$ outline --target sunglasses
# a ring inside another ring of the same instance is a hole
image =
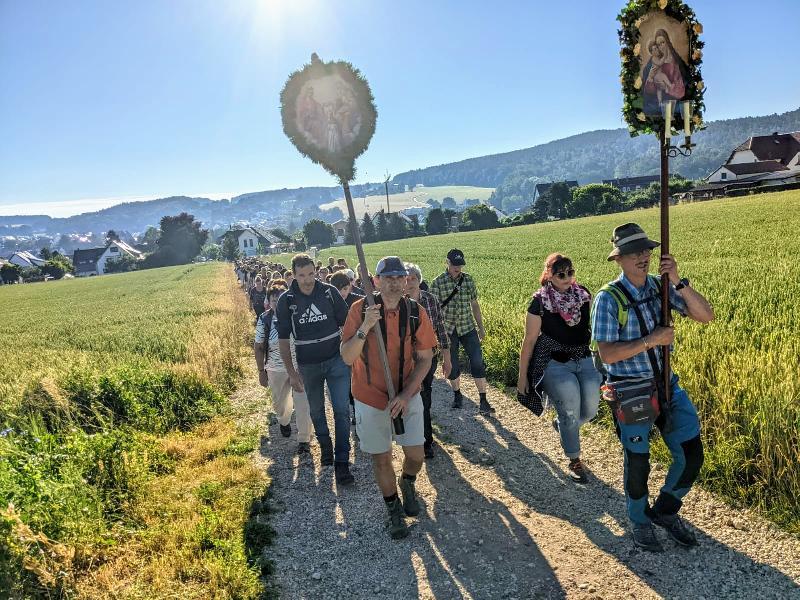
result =
[[[560,271],[553,274],[556,278],[563,280],[574,277],[575,273],[575,269],[569,269],[566,271]]]

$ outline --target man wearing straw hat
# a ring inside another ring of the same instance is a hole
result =
[[[697,411],[685,391],[681,388],[677,374],[671,374],[669,397],[665,394],[661,366],[663,362],[659,346],[668,346],[671,352],[675,328],[660,325],[661,301],[661,279],[648,274],[652,250],[661,244],[651,240],[637,223],[629,223],[613,229],[613,249],[607,260],[617,262],[622,272],[618,279],[603,287],[596,295],[592,312],[592,336],[607,374],[607,383],[603,387],[603,396],[612,409],[618,435],[624,449],[624,488],[634,544],[648,551],[659,552],[664,550],[655,533],[653,524],[663,528],[674,541],[685,546],[697,545],[696,537],[678,515],[682,502],[698,475],[703,463],[703,452]],[[658,273],[668,275],[670,309],[701,323],[708,323],[714,319],[713,309],[707,300],[690,286],[689,280],[679,278],[677,262],[670,254],[661,256]],[[667,473],[665,482],[652,506],[648,502],[649,434],[653,424],[658,427],[672,456],[672,463]]]

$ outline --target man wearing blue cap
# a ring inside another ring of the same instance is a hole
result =
[[[388,510],[387,529],[393,540],[408,536],[405,516],[416,516],[421,509],[415,493],[415,481],[424,461],[424,407],[420,393],[421,383],[429,371],[437,338],[425,309],[404,295],[407,271],[399,257],[385,257],[377,264],[376,273],[380,287],[373,306],[365,306],[365,299],[356,301],[350,309],[342,334],[341,355],[345,363],[352,366],[352,390],[355,401],[356,424],[361,450],[372,455],[374,474]],[[378,348],[378,335],[382,336],[396,395],[390,403],[382,362]],[[404,458],[401,477],[396,482],[391,449],[392,439],[403,448]],[[395,433],[392,420],[402,415],[404,431]],[[398,483],[402,499],[398,498]]]

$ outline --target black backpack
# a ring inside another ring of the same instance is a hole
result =
[[[417,332],[420,323],[419,310],[419,304],[414,300],[404,295],[400,300],[399,307],[400,311],[398,323],[398,332],[400,340],[399,379],[398,394],[403,388],[403,378],[405,358],[405,344],[406,334],[410,333],[412,348],[412,354],[416,359]],[[387,341],[385,314],[380,294],[376,292],[374,296],[374,302],[381,305],[380,309],[381,319],[379,323],[385,345]],[[366,339],[362,351],[362,359],[366,368],[368,385],[372,385],[368,359],[368,343]],[[362,303],[361,314],[363,324],[367,306],[366,298]]]

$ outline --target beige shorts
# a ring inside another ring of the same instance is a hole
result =
[[[382,454],[390,451],[392,439],[400,446],[422,446],[424,442],[423,404],[420,394],[416,394],[410,400],[403,418],[405,433],[399,436],[394,434],[389,409],[379,410],[356,399],[354,403],[356,419],[356,428],[359,439],[359,446],[362,451],[371,454]]]

